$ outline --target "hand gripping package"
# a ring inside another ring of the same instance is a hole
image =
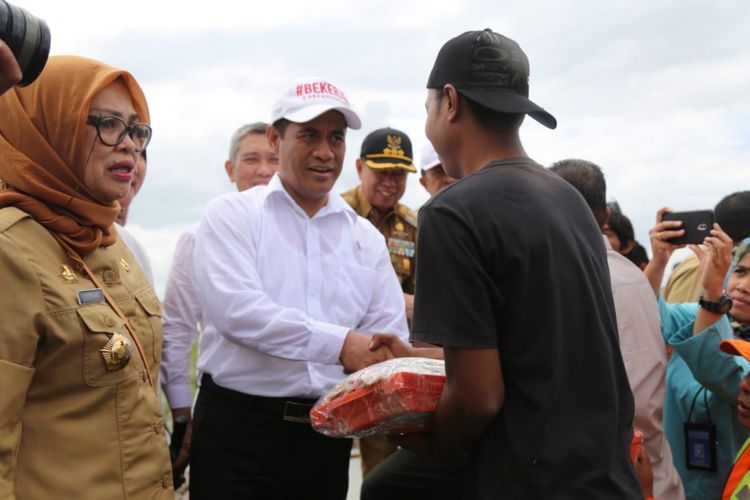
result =
[[[322,434],[332,437],[354,437],[425,432],[430,429],[433,416],[445,383],[444,361],[425,358],[397,358],[373,365],[350,375],[332,389],[317,402],[310,413],[312,427]]]

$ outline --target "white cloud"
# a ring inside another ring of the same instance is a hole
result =
[[[141,81],[150,103],[155,134],[150,150],[149,177],[133,207],[129,229],[141,238],[153,257],[156,276],[165,276],[178,230],[197,219],[209,198],[232,189],[222,170],[230,134],[242,123],[268,118],[271,102],[285,84],[299,75],[321,74],[337,80],[363,115],[365,130],[349,133],[345,169],[336,187],[339,192],[355,184],[354,161],[365,133],[386,124],[408,132],[418,153],[425,140],[423,133],[425,82],[439,47],[445,40],[467,29],[490,27],[519,41],[531,60],[531,98],[557,116],[560,128],[551,132],[529,118],[521,130],[526,151],[544,165],[566,157],[581,157],[601,164],[607,177],[610,197],[618,199],[644,244],[658,206],[691,209],[712,207],[729,192],[750,188],[750,93],[750,50],[746,34],[750,13],[744,0],[710,3],[695,1],[553,1],[385,2],[288,1],[284,2],[189,2],[136,0],[116,6],[86,1],[26,0],[23,7],[48,21],[53,34],[53,53],[80,53],[129,69]],[[427,198],[413,174],[403,201],[416,207]]]

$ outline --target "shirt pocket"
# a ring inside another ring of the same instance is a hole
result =
[[[76,311],[84,326],[83,367],[83,377],[86,384],[90,386],[106,386],[116,384],[136,378],[139,372],[138,363],[138,351],[121,318],[109,307],[105,305],[90,305],[79,307]],[[122,335],[130,341],[130,358],[127,364],[118,370],[108,370],[102,351],[115,333]]]
[[[355,264],[342,262],[338,268],[335,290],[336,294],[335,301],[331,303],[336,305],[337,315],[341,325],[355,328],[361,321],[368,309],[373,296],[376,279],[376,274],[373,269]]]
[[[141,291],[135,294],[136,301],[144,312],[147,318],[147,326],[141,334],[144,339],[144,343],[148,343],[151,351],[152,357],[154,363],[159,363],[160,361],[163,338],[162,311],[161,303],[152,290],[149,288]]]

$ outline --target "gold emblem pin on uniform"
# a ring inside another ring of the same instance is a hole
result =
[[[397,222],[395,225],[395,230],[400,232],[404,231],[404,226],[401,222]]]
[[[60,275],[63,280],[69,282],[73,282],[77,280],[75,273],[72,270],[69,266],[63,264],[61,267],[62,269]]]
[[[411,264],[411,262],[409,258],[404,258],[402,262],[403,263],[403,267],[406,272],[410,272]]]
[[[125,259],[121,257],[119,261],[122,267],[126,272],[130,272],[131,268],[127,261],[123,260]]]
[[[110,372],[124,368],[130,360],[132,348],[130,340],[122,335],[117,333],[113,333],[109,340],[100,351],[107,367]]]

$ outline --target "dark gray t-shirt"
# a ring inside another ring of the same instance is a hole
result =
[[[603,238],[588,206],[578,192],[563,180],[529,159],[519,158],[492,162],[477,172],[442,190],[420,210],[415,304],[412,340],[459,348],[498,348],[505,385],[504,407],[471,451],[466,498],[477,499],[519,498],[622,499],[643,497],[628,454],[632,430],[633,402],[618,344],[616,323]]]

